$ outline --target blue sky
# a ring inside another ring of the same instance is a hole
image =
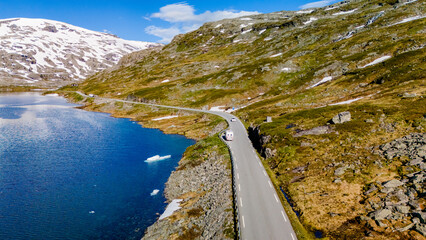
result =
[[[176,34],[194,30],[204,22],[216,20],[226,17],[236,17],[247,14],[266,13],[284,10],[299,10],[303,8],[324,6],[337,2],[336,0],[311,1],[307,0],[269,0],[265,1],[255,0],[218,0],[214,1],[198,0],[177,1],[154,0],[149,1],[145,0],[0,0],[0,19],[20,17],[33,18],[42,18],[60,21],[92,30],[109,32],[127,40],[134,40],[167,43]]]

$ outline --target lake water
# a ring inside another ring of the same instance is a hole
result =
[[[15,93],[11,94],[0,94],[0,240],[39,239],[141,239],[145,229],[157,219],[156,213],[162,213],[167,205],[163,196],[164,185],[172,171],[176,166],[186,148],[195,142],[180,135],[167,135],[158,130],[143,128],[138,124],[127,119],[112,118],[108,114],[89,112],[73,108],[77,105],[67,103],[65,99],[55,96],[42,96],[38,93]],[[148,158],[158,154],[162,156],[171,154],[171,158],[151,163],[143,162]],[[149,195],[155,188],[161,191],[155,196]]]

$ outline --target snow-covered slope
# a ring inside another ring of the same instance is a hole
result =
[[[159,44],[153,43],[124,40],[110,34],[93,31],[56,21],[41,19],[15,18],[0,20],[0,85],[26,85],[30,84],[43,85],[61,85],[80,80],[98,71],[116,64],[123,55],[151,47],[159,46]]]

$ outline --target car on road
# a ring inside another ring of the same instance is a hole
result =
[[[235,118],[231,118],[230,122],[231,121],[232,122],[236,122],[238,120]]]

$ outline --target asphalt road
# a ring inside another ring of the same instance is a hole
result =
[[[229,128],[234,132],[234,141],[226,141],[229,147],[232,155],[234,168],[234,175],[239,215],[240,231],[240,237],[244,240],[266,240],[270,239],[291,240],[297,240],[296,235],[285,212],[275,189],[248,137],[246,129],[240,120],[231,114],[223,112],[210,111],[162,105],[141,103],[129,101],[112,99],[104,99],[135,104],[141,104],[153,106],[184,110],[214,114],[226,119],[229,124]],[[231,118],[235,118],[238,120],[231,123]],[[78,92],[80,94],[87,97],[88,96]]]

